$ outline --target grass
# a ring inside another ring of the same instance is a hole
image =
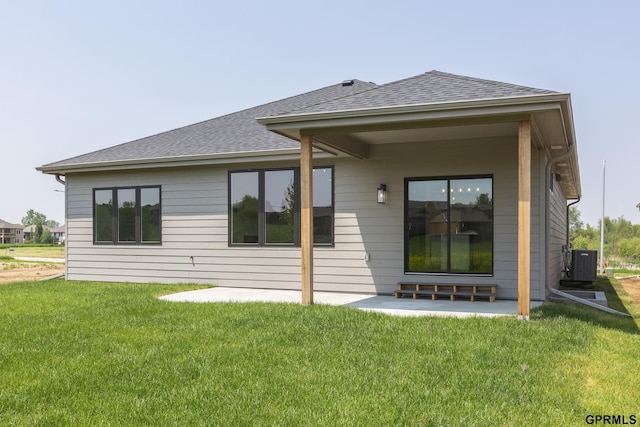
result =
[[[584,425],[588,414],[638,414],[640,397],[640,336],[638,329],[639,311],[621,295],[617,302],[635,318],[623,318],[568,304],[547,304],[532,313],[531,322],[505,319],[400,318],[342,307],[247,303],[207,304],[173,303],[157,300],[158,295],[196,287],[192,285],[116,284],[56,281],[9,284],[0,288],[0,425],[427,425],[530,426]],[[614,281],[611,288],[623,293]]]
[[[610,266],[607,270],[607,275],[610,276],[623,276],[638,275],[640,274],[640,270],[624,269],[615,269],[611,267]]]
[[[6,261],[1,263],[0,266],[0,270],[13,270],[21,268],[27,265],[20,262],[19,261],[15,262],[5,262],[8,261],[12,261],[10,260],[6,260],[0,259],[0,261]]]
[[[0,246],[0,256],[21,257],[59,258],[65,259],[65,249],[63,245],[34,245],[26,244],[10,245],[4,244]],[[8,248],[13,248],[13,251],[12,251]]]

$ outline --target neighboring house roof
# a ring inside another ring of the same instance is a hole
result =
[[[10,223],[1,219],[0,220],[0,228],[15,229],[21,229],[24,227],[20,224],[16,224]]]
[[[31,233],[35,231],[36,225],[30,225],[28,226],[19,226],[25,231],[23,232]],[[48,229],[46,230],[52,231],[54,230],[50,227],[46,225],[42,225],[43,230]]]
[[[66,224],[64,224],[61,226],[56,228],[52,228],[51,231],[53,233],[66,233]]]
[[[373,88],[375,84],[354,80],[352,85],[337,84],[317,90],[259,106],[151,136],[42,166],[39,170],[45,171],[54,170],[62,171],[76,165],[97,164],[111,162],[136,161],[144,159],[163,159],[179,157],[215,155],[289,149],[299,149],[299,144],[290,139],[268,131],[254,119],[260,116],[282,114],[352,95]]]

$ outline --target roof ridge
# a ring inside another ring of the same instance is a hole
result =
[[[232,115],[245,112],[251,110],[260,108],[265,107],[272,104],[276,104],[285,101],[300,97],[306,96],[325,90],[332,87],[340,85],[340,83],[329,85],[313,90],[294,95],[289,96],[284,98],[262,104],[237,111],[226,114],[203,121],[204,122],[211,120],[215,120],[221,118]],[[353,79],[355,81],[361,82],[367,84],[367,83],[359,80]],[[333,99],[339,99],[343,97],[338,98]],[[309,104],[310,106],[315,104]]]
[[[152,134],[144,137],[138,138],[113,146],[106,147],[105,149],[127,144],[152,137],[163,134],[198,125],[238,114],[245,113],[251,110],[262,108],[270,105],[275,104],[295,98],[312,94],[337,85],[338,84],[332,84],[321,88],[295,95],[290,96],[280,99],[255,106],[228,113],[182,126]],[[299,108],[306,108],[314,104],[312,104]],[[102,151],[100,149],[94,152]],[[339,97],[334,99],[340,99]]]
[[[346,98],[356,94],[346,94],[342,96],[328,100],[323,101],[296,108],[287,113],[291,113],[301,109],[305,109],[311,107],[321,105],[325,103],[331,102]],[[349,79],[348,81],[363,83],[363,84],[368,85],[370,84],[375,86],[370,88],[357,93],[357,94],[364,93],[381,87],[375,83],[371,82],[367,82],[357,79]],[[306,93],[307,94],[325,89],[337,85],[331,85],[320,89]]]
[[[517,88],[533,90],[540,91],[546,91],[550,93],[556,93],[558,92],[546,89],[538,88],[511,83],[494,80],[480,78],[462,75],[434,70],[424,73],[426,74],[433,74],[454,79],[469,81],[474,82],[479,82],[489,84],[497,87],[500,86],[507,86]]]

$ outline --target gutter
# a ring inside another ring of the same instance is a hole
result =
[[[205,166],[220,164],[258,162],[269,160],[299,160],[299,148],[282,149],[255,151],[235,152],[215,154],[153,158],[141,159],[130,159],[110,161],[88,162],[69,164],[53,164],[36,167],[37,170],[46,174],[63,175],[74,172],[114,171],[119,170],[176,167]],[[314,152],[314,156],[335,157],[319,151]]]
[[[550,293],[593,308],[613,314],[627,317],[631,317],[630,314],[621,312],[575,296],[571,294],[558,290],[550,286],[548,268],[546,268],[545,281],[545,286],[548,292]],[[550,160],[546,163],[545,170],[545,235],[549,228],[550,199],[549,194],[549,178],[552,165],[576,154],[576,145],[575,143],[570,146],[568,151],[557,157]],[[580,201],[581,195],[579,194],[577,199],[573,202],[567,205],[566,210],[566,243],[568,248],[569,242],[569,208]],[[545,236],[545,250],[546,254],[550,254],[549,239]],[[548,266],[548,258],[547,263]]]
[[[259,123],[268,127],[286,124],[290,125],[296,123],[325,120],[337,120],[368,117],[379,117],[464,110],[469,109],[479,109],[496,108],[495,113],[530,112],[536,109],[542,110],[557,107],[558,103],[566,102],[569,98],[569,93],[553,93],[547,94],[495,98],[484,98],[472,100],[436,102],[427,103],[351,109],[304,113],[297,113],[255,118]]]

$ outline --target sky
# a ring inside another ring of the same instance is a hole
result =
[[[0,218],[18,224],[30,208],[45,214],[50,219],[65,223],[63,186],[34,168],[46,164],[352,79],[382,84],[434,70],[571,93],[583,194],[578,206],[583,223],[597,226],[603,210],[603,161],[606,161],[605,216],[640,223],[640,165],[640,135],[637,131],[640,94],[640,3],[636,1],[545,0],[533,2],[511,0],[411,1],[252,1],[76,0],[18,1],[0,0],[0,137],[1,179]]]

